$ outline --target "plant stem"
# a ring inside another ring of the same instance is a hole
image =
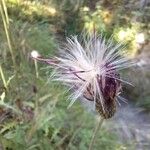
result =
[[[35,70],[37,79],[39,76],[38,67],[37,60],[34,60]]]
[[[98,123],[95,128],[91,141],[89,146],[89,150],[93,150],[93,146],[95,141],[96,136],[100,128],[101,127],[104,120],[104,118],[100,118],[99,116],[99,120]]]
[[[7,91],[7,83],[2,69],[1,65],[0,64],[0,72],[1,78],[3,82],[4,86],[6,89]]]
[[[5,32],[8,45],[9,50],[11,54],[12,59],[15,70],[16,69],[16,65],[15,58],[13,51],[13,49],[11,43],[9,32],[9,20],[7,12],[7,7],[6,9],[5,1],[2,1],[2,3],[0,3],[0,11],[2,18],[3,23]]]
[[[2,4],[4,11],[5,16],[6,18],[6,22],[9,29],[9,19],[6,5],[5,0],[2,0]]]

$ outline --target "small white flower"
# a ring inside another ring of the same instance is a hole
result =
[[[71,99],[70,107],[77,99],[81,99],[86,102],[87,101],[91,101],[91,103],[96,109],[104,118],[108,118],[112,117],[116,109],[117,97],[119,95],[121,88],[121,82],[129,83],[120,78],[118,71],[130,67],[135,64],[123,56],[124,50],[123,45],[118,43],[115,46],[111,37],[109,40],[107,40],[101,36],[92,35],[94,36],[88,36],[84,37],[82,41],[79,43],[77,36],[72,36],[71,38],[67,38],[67,42],[64,47],[60,49],[60,56],[56,57],[53,59],[39,59],[46,62],[51,65],[55,68],[54,79],[62,82],[66,85],[69,86],[72,93],[69,98]]]
[[[40,57],[40,53],[39,55],[38,51],[34,50],[31,52],[31,57],[36,58]]]

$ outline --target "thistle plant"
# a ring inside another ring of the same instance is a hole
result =
[[[35,55],[37,56],[32,55],[33,58],[37,60],[42,61],[50,65],[54,70],[53,76],[55,80],[59,81],[68,86],[71,93],[69,98],[71,101],[68,107],[72,106],[73,103],[78,99],[84,101],[84,103],[89,102],[92,108],[98,112],[103,119],[111,118],[115,114],[119,97],[121,92],[122,87],[122,83],[131,84],[121,79],[120,75],[120,71],[126,68],[133,66],[135,63],[125,57],[125,53],[124,48],[121,43],[114,44],[112,36],[108,41],[102,36],[98,36],[96,34],[92,35],[85,35],[79,43],[77,36],[72,36],[71,38],[67,38],[67,42],[61,47],[59,51],[59,55],[52,58],[44,59],[39,55]]]

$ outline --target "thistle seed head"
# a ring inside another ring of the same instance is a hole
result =
[[[78,99],[84,99],[84,101],[91,101],[93,105],[95,110],[97,110],[102,117],[106,119],[111,118],[114,114],[116,110],[117,98],[120,93],[121,87],[122,82],[128,83],[120,78],[119,71],[126,68],[133,66],[134,64],[133,62],[124,57],[124,49],[121,43],[114,44],[112,38],[107,40],[101,36],[93,36],[85,36],[80,43],[76,35],[71,37],[72,38],[67,38],[67,42],[64,47],[60,49],[60,55],[51,59],[43,59],[41,58],[37,59],[47,63],[51,65],[54,69],[54,80],[60,81],[69,87],[72,92],[69,98],[71,101],[69,107]]]

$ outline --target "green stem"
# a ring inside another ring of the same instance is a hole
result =
[[[6,20],[7,26],[9,29],[9,19],[6,5],[5,0],[2,0],[2,5],[3,7]]]
[[[7,22],[9,22],[7,13],[7,9],[4,1],[3,0],[1,4],[0,2],[0,11],[2,18],[3,23],[5,32],[8,45],[9,51],[10,51],[13,63],[13,64],[16,70],[16,64],[14,55],[12,45],[11,47],[11,42],[9,33],[8,28],[9,30],[9,23]]]
[[[7,83],[2,69],[1,65],[0,64],[0,73],[4,86],[6,89],[7,91],[8,87],[7,89]]]
[[[93,146],[95,141],[96,136],[100,128],[101,127],[104,120],[104,118],[100,118],[99,116],[99,121],[95,128],[91,141],[89,146],[89,150],[93,150]]]
[[[37,60],[34,60],[35,70],[37,79],[39,76],[38,67]]]

